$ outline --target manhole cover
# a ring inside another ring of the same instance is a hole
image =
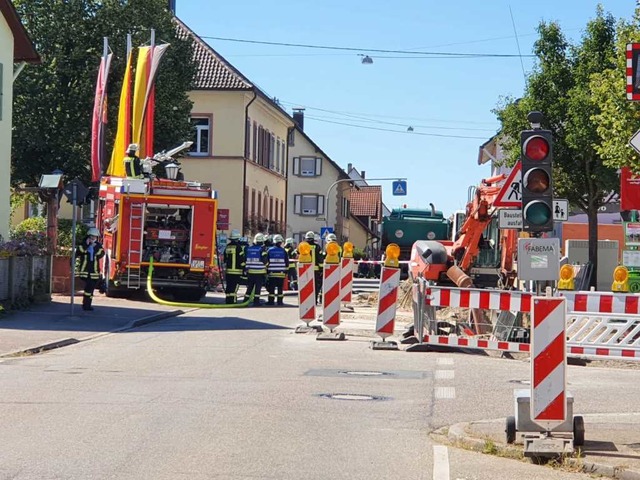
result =
[[[521,384],[526,385],[530,385],[530,380],[509,380],[509,383]]]
[[[358,401],[386,400],[387,398],[379,396],[367,395],[363,394],[341,393],[334,394],[320,394],[321,397],[325,398],[341,400]]]
[[[382,376],[387,375],[389,374],[385,372],[371,371],[341,371],[340,373],[345,375],[362,376]]]

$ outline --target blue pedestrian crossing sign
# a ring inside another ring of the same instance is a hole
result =
[[[403,196],[407,195],[407,182],[405,181],[397,180],[399,181],[394,181],[392,184],[392,192],[394,196]]]
[[[328,234],[333,233],[334,233],[334,231],[333,227],[321,227],[320,232],[320,236],[323,240]]]

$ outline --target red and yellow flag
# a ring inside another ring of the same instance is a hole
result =
[[[130,131],[131,117],[130,107],[131,103],[131,85],[132,53],[130,52],[128,56],[120,98],[117,131],[110,163],[107,172],[111,176],[125,176],[125,170],[123,160],[128,146],[131,142],[131,133]]]

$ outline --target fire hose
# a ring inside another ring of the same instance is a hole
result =
[[[247,307],[253,300],[254,296],[254,292],[252,292],[248,299],[241,303],[231,304],[221,304],[199,303],[190,303],[174,302],[162,299],[156,295],[152,288],[153,262],[153,258],[150,258],[149,263],[150,261],[147,278],[147,291],[149,295],[155,302],[163,305],[181,307],[187,307],[207,309],[224,308],[240,308]]]

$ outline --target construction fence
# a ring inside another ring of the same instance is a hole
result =
[[[418,344],[422,345],[456,347],[518,353],[530,353],[530,314],[534,295],[528,292],[434,286],[420,278],[412,287],[414,317],[413,334]],[[640,295],[585,291],[563,291],[557,293],[567,298],[566,326],[567,356],[587,359],[640,360]]]
[[[9,306],[23,305],[49,295],[51,290],[51,256],[11,256],[0,258],[0,303]]]

